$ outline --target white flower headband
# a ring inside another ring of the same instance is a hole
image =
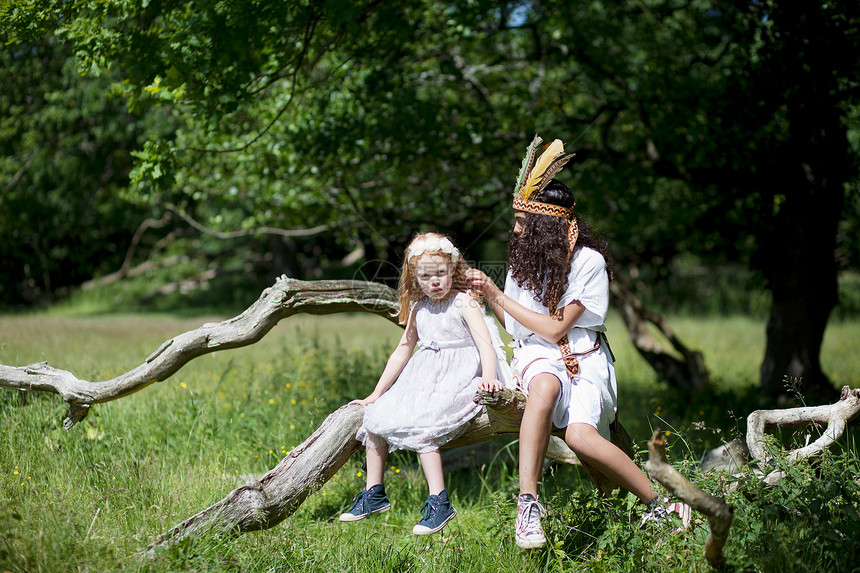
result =
[[[460,255],[458,250],[448,238],[442,237],[435,237],[431,236],[414,241],[407,249],[407,260],[427,252],[433,252],[440,251],[449,254],[453,263],[457,263]]]

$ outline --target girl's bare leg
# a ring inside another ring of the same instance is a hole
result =
[[[519,478],[521,494],[531,494],[537,498],[538,484],[541,478],[542,470],[552,428],[552,415],[557,398],[560,392],[560,383],[557,377],[550,374],[540,374],[529,383],[529,393],[520,428],[519,439]]]
[[[577,423],[567,427],[565,434],[565,440],[568,445],[580,459],[591,464],[614,483],[636,495],[643,503],[647,503],[657,496],[656,492],[652,489],[650,480],[642,471],[623,451],[599,434],[595,428],[587,424]]]
[[[372,486],[383,482],[384,471],[388,453],[388,444],[384,439],[377,435],[368,433],[366,443],[367,472],[366,483],[366,490]]]
[[[441,491],[445,489],[441,456],[439,450],[418,454],[420,462],[428,484],[430,495],[438,495]]]

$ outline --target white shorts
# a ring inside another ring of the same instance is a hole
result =
[[[604,438],[609,439],[609,426],[615,415],[614,408],[605,408],[600,390],[595,384],[579,376],[572,382],[557,349],[549,348],[541,344],[524,344],[515,348],[511,368],[517,386],[528,396],[529,383],[539,374],[550,374],[560,382],[560,391],[556,400],[552,421],[554,426],[561,429],[575,423],[585,423],[595,428]]]

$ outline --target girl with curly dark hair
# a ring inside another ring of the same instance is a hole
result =
[[[566,186],[554,178],[527,199],[514,199],[515,223],[509,243],[509,266],[504,292],[484,273],[473,268],[466,274],[472,289],[486,298],[495,314],[514,338],[514,357],[511,367],[518,385],[528,397],[520,429],[520,492],[516,525],[516,544],[522,548],[540,547],[547,543],[539,521],[545,510],[538,501],[538,485],[552,427],[565,428],[565,442],[576,454],[616,484],[635,494],[648,507],[642,521],[664,517],[671,509],[689,517],[689,507],[676,504],[669,506],[656,495],[646,474],[620,449],[610,441],[609,428],[616,416],[617,392],[613,359],[606,340],[604,322],[608,308],[612,260],[605,240],[594,232],[574,211],[574,196]]]

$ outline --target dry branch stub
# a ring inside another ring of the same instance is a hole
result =
[[[711,566],[720,568],[726,561],[721,551],[726,542],[733,517],[733,509],[721,499],[706,493],[691,483],[679,472],[669,464],[665,451],[665,439],[658,428],[648,443],[649,457],[645,467],[649,475],[663,485],[676,497],[704,515],[708,518],[710,533],[705,545],[704,555]]]

